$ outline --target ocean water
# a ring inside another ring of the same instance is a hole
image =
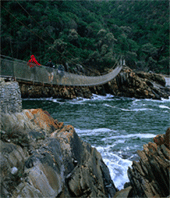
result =
[[[155,100],[115,97],[109,94],[105,96],[92,95],[94,96],[90,99],[78,98],[72,100],[56,99],[50,98],[42,99],[23,99],[23,109],[40,108],[48,111],[52,117],[56,119],[60,122],[64,122],[66,126],[68,124],[73,125],[79,136],[85,141],[89,143],[100,152],[104,161],[108,167],[113,181],[115,185],[119,190],[123,188],[124,184],[129,181],[127,175],[127,171],[128,167],[131,167],[133,159],[138,162],[139,158],[136,152],[138,150],[143,150],[143,145],[149,142],[153,142],[153,138],[158,134],[164,134],[169,126],[170,120],[169,114],[170,110],[170,99]]]

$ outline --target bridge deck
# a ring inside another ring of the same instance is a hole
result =
[[[118,66],[109,73],[104,75],[98,76],[89,76],[73,74],[73,73],[64,72],[58,73],[60,72],[56,69],[51,68],[43,66],[35,66],[34,68],[30,68],[27,64],[27,62],[16,59],[12,60],[5,58],[1,58],[1,69],[0,73],[1,77],[13,77],[17,80],[21,80],[25,82],[30,82],[47,84],[52,85],[76,86],[95,86],[99,85],[104,84],[110,81],[118,75],[122,68],[122,66]]]

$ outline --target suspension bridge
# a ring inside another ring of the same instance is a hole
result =
[[[47,67],[42,65],[40,66],[36,65],[35,67],[31,68],[28,66],[26,61],[21,60],[9,57],[4,55],[0,55],[1,62],[0,73],[0,77],[15,79],[16,81],[20,81],[31,84],[38,84],[49,85],[54,86],[52,85],[71,86],[95,86],[104,84],[110,81],[118,75],[121,70],[123,66],[123,62],[122,60],[117,62],[117,66],[110,71],[109,73],[98,76],[91,76],[81,75],[70,73],[65,71],[61,72],[57,69]],[[1,5],[2,8],[9,14],[19,23],[23,26],[42,41],[50,46],[51,44],[49,43],[41,37],[20,20],[5,7]],[[21,8],[42,30],[55,42],[55,39],[40,25],[20,3],[16,0],[15,0],[16,2]],[[57,49],[53,49],[58,53],[61,54]]]
[[[28,66],[26,61],[21,60],[12,58],[7,56],[1,55],[0,57],[1,61],[0,76],[6,78],[10,78],[27,83],[36,83],[50,85],[72,86],[95,86],[104,84],[110,81],[118,75],[121,70],[123,66],[123,65],[122,61],[118,61],[117,65],[113,70],[106,74],[98,76],[91,76],[81,75],[70,73],[65,71],[63,72],[59,72],[59,70],[52,68],[44,66],[36,66],[32,68]]]

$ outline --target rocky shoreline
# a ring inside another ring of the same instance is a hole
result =
[[[1,121],[1,156],[0,160],[1,176],[1,197],[83,197],[160,197],[166,197],[169,195],[170,153],[170,127],[167,131],[165,135],[157,135],[154,139],[154,143],[149,143],[144,146],[144,151],[137,151],[141,159],[138,163],[134,161],[132,167],[128,171],[129,183],[125,185],[125,189],[118,191],[111,179],[108,168],[103,161],[99,152],[89,144],[82,141],[78,136],[73,126],[69,125],[64,125],[64,123],[53,119],[47,112],[40,109],[32,109],[28,110],[23,110],[19,113],[2,114]]]
[[[6,83],[1,81],[1,96],[2,103],[5,108],[1,108],[1,116],[0,162],[1,178],[0,182],[1,188],[1,197],[36,197],[57,197],[61,198],[68,197],[111,197],[115,198],[122,197],[167,197],[170,195],[169,191],[170,161],[170,128],[168,128],[165,135],[158,135],[154,138],[154,142],[143,145],[143,151],[137,151],[140,158],[139,162],[133,161],[132,167],[128,169],[129,183],[126,183],[123,190],[119,191],[115,186],[111,178],[109,171],[100,154],[96,149],[89,144],[81,140],[77,134],[73,126],[64,124],[64,123],[52,118],[48,112],[41,109],[21,109],[21,99],[19,85],[15,82]],[[3,92],[5,86],[5,90],[13,84],[16,100],[10,96],[12,92]],[[17,105],[13,105],[14,101]]]
[[[92,87],[73,87],[53,86],[26,84],[22,82],[19,82],[21,93],[22,98],[35,98],[48,97],[59,98],[72,99],[77,97],[90,98],[93,94],[106,95],[106,93],[114,94],[112,95],[117,96],[129,97],[140,98],[146,98],[155,99],[168,98],[170,95],[170,88],[166,86],[166,82],[164,76],[160,74],[140,72],[136,72],[127,67],[124,67],[117,77],[104,85]]]

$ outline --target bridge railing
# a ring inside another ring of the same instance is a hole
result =
[[[30,67],[27,63],[26,61],[22,61],[17,59],[13,59],[13,58],[1,55],[1,59],[0,76],[3,77],[11,77],[16,79],[17,80],[29,81],[37,83],[38,83],[57,84],[60,81],[56,82],[54,80],[57,74],[59,79],[59,77],[58,70],[44,66],[42,66],[34,65],[34,67]],[[53,75],[53,79],[52,77]]]
[[[33,67],[33,68],[28,66],[26,61],[22,61],[17,59],[12,59],[12,58],[1,55],[1,65],[0,76],[3,77],[11,77],[16,79],[17,80],[21,80],[27,82],[41,83],[48,84],[60,85],[75,86],[94,86],[98,85],[103,84],[113,79],[120,71],[122,67],[123,66],[120,66],[116,67],[113,71],[105,75],[99,76],[86,76],[65,72],[61,72],[57,69],[52,68],[44,66],[37,66]]]

